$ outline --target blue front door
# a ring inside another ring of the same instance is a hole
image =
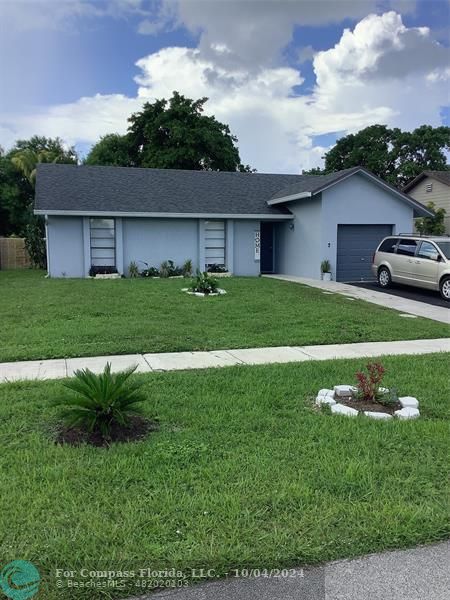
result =
[[[269,222],[261,222],[260,226],[261,240],[261,248],[260,267],[261,273],[274,273],[274,238],[273,223]]]

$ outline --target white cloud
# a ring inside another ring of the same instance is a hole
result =
[[[98,95],[69,104],[54,107],[32,115],[0,115],[0,143],[8,147],[15,139],[37,133],[63,137],[69,142],[95,142],[101,135],[115,131],[121,133],[126,130],[128,115],[140,108],[144,101],[170,96],[175,89],[191,98],[210,97],[205,110],[227,124],[238,137],[242,161],[255,167],[260,171],[293,172],[319,165],[326,148],[313,146],[315,136],[336,132],[354,131],[374,123],[383,123],[410,129],[424,123],[439,124],[439,109],[447,100],[446,68],[442,66],[444,49],[435,42],[427,28],[406,28],[398,14],[390,12],[380,16],[371,15],[361,20],[352,31],[347,29],[335,46],[314,56],[313,64],[318,82],[312,94],[298,96],[293,90],[301,89],[303,79],[300,71],[294,68],[272,65],[261,66],[257,71],[242,64],[231,64],[216,58],[219,54],[226,57],[232,50],[223,39],[214,40],[214,54],[207,55],[199,48],[166,48],[139,60],[138,93],[134,99],[120,95]]]
[[[195,34],[199,35],[199,48],[203,57],[209,58],[226,67],[243,67],[254,70],[262,66],[272,66],[277,63],[281,52],[291,40],[295,26],[314,26],[341,22],[345,19],[359,19],[383,6],[401,5],[403,14],[413,11],[417,0],[222,0],[161,0],[159,13],[153,16],[151,21],[146,20],[140,27],[140,32],[152,34],[164,27],[174,28],[182,25]],[[230,50],[225,55],[217,51],[217,47],[226,46]]]
[[[400,127],[411,128],[424,123],[438,125],[440,107],[448,103],[448,93],[443,79],[448,59],[448,49],[434,41],[429,28],[405,28],[400,15],[389,12],[380,16],[370,15],[357,24],[353,31],[345,30],[339,42],[331,49],[317,53],[313,61],[317,82],[314,98],[315,105],[327,114],[347,114],[364,107],[367,111],[386,109],[386,116],[383,122]]]

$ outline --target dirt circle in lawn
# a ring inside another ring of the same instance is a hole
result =
[[[390,415],[394,415],[396,410],[402,409],[402,406],[399,401],[388,405],[385,405],[377,401],[365,400],[361,400],[350,396],[348,397],[339,397],[337,401],[339,403],[354,409],[360,412],[364,412],[366,411],[390,414]]]
[[[131,417],[127,426],[116,424],[111,427],[111,436],[106,440],[101,433],[97,431],[90,432],[80,428],[60,425],[56,434],[56,443],[77,446],[84,444],[100,447],[105,447],[109,446],[113,443],[124,443],[144,440],[150,433],[159,429],[159,425],[156,421],[152,421],[137,415]]]

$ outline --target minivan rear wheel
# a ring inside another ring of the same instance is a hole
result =
[[[441,296],[444,300],[449,301],[450,301],[450,277],[447,276],[442,279],[440,283],[440,290]]]
[[[378,281],[379,285],[383,288],[388,288],[391,284],[391,275],[389,269],[386,267],[381,267],[378,271]]]

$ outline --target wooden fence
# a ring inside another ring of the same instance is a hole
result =
[[[0,270],[13,269],[23,269],[31,267],[31,261],[25,246],[25,242],[23,238],[19,238],[9,237],[11,238],[0,237]]]

